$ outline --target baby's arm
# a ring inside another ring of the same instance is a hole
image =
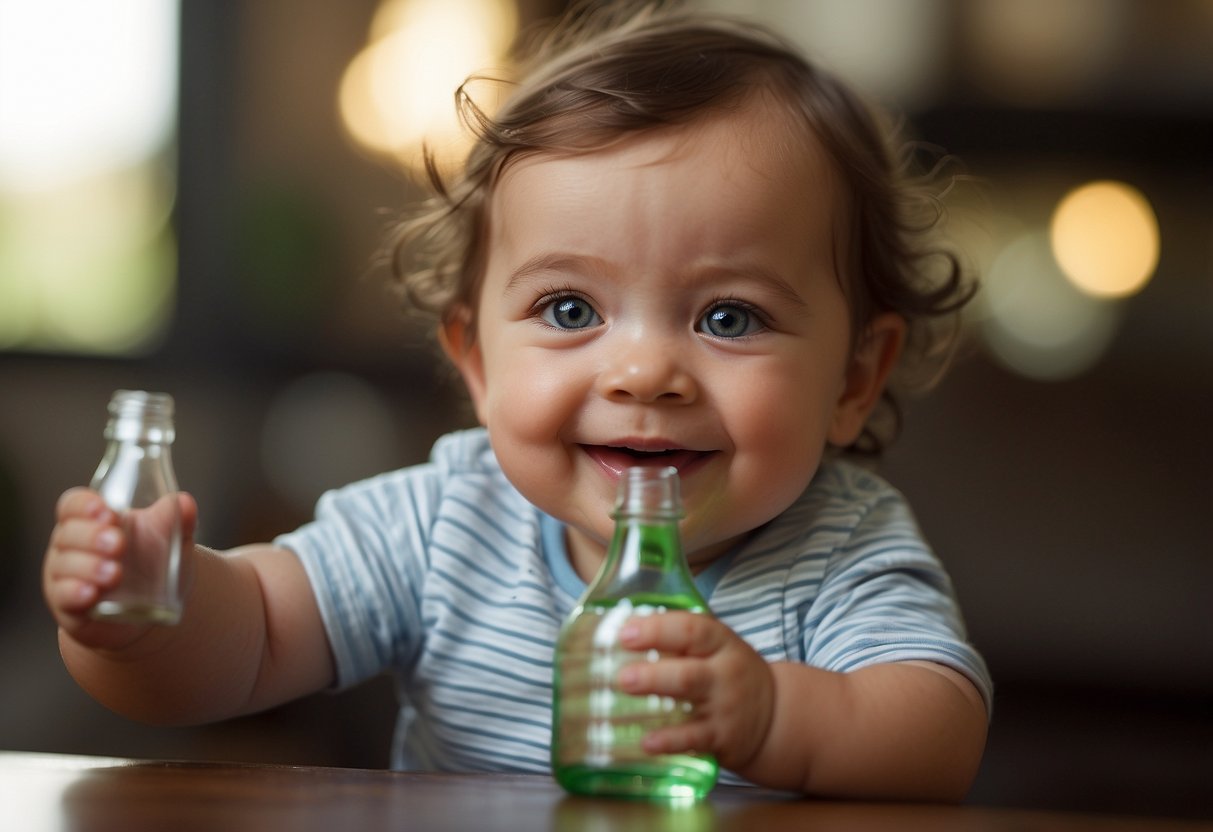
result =
[[[771,664],[776,699],[770,728],[759,751],[742,775],[771,782],[792,775],[792,784],[809,793],[858,798],[958,801],[967,793],[980,762],[986,739],[987,716],[980,694],[968,679],[950,668],[926,662],[908,662],[875,665],[845,674],[792,663]]]
[[[80,685],[102,704],[129,718],[157,724],[190,724],[211,721],[259,710],[325,687],[334,677],[333,665],[320,616],[303,566],[291,551],[259,544],[222,554],[192,543],[197,509],[189,495],[180,495],[184,535],[182,557],[184,608],[181,622],[174,628],[95,621],[87,616],[101,592],[118,581],[127,540],[115,516],[93,490],[73,489],[61,498],[43,572],[44,595],[59,626],[59,644],[67,668]]]
[[[630,694],[659,693],[693,702],[695,716],[687,723],[650,734],[644,745],[651,754],[693,750],[712,752],[723,766],[762,786],[834,797],[957,801],[967,792],[982,756],[987,726],[985,708],[979,693],[969,680],[953,670],[924,661],[877,665],[843,674],[792,662],[768,663],[725,625],[710,617],[677,613],[633,619],[620,635],[626,647],[635,650],[657,649],[669,657],[655,663],[634,663],[623,670],[618,684]]]

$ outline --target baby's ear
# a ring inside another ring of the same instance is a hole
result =
[[[905,320],[895,313],[883,313],[869,322],[850,361],[843,392],[836,405],[828,436],[829,443],[839,447],[847,447],[857,440],[874,408],[880,400],[891,371],[896,365],[904,343],[907,328]]]
[[[458,369],[468,391],[480,423],[484,423],[483,405],[486,391],[486,380],[482,355],[475,333],[472,312],[468,307],[461,305],[451,312],[443,322],[438,333],[440,345],[448,358]]]

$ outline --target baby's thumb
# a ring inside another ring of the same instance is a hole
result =
[[[177,496],[181,523],[181,529],[183,546],[193,546],[194,536],[197,524],[198,514],[197,502],[193,496],[187,492],[179,492]]]

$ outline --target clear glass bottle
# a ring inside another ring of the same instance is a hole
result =
[[[616,528],[602,569],[562,627],[555,654],[553,689],[552,768],[557,781],[571,793],[673,799],[702,799],[716,783],[718,767],[714,757],[700,754],[649,755],[641,746],[643,737],[656,728],[688,719],[690,704],[668,697],[623,695],[613,684],[622,666],[636,661],[655,660],[656,656],[624,650],[618,643],[618,632],[629,618],[678,610],[710,615],[707,604],[695,586],[681,546],[678,524],[682,512],[677,471],[673,468],[634,467],[621,478],[615,512]]]
[[[179,573],[182,531],[176,479],[169,451],[174,440],[173,400],[169,394],[121,390],[115,391],[108,406],[109,418],[104,434],[108,445],[90,485],[120,517],[129,544],[122,560],[123,576],[120,584],[103,594],[91,612],[92,618],[146,623],[175,624],[180,618]]]

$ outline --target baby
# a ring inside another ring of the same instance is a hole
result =
[[[424,212],[402,226],[395,245],[426,262],[398,270],[412,305],[435,315],[441,346],[464,380],[481,427],[442,438],[427,463],[326,493],[311,524],[275,540],[219,554],[193,543],[197,505],[184,493],[183,619],[175,629],[97,621],[88,612],[120,575],[129,540],[96,493],[76,488],[63,496],[45,562],[44,587],[70,673],[100,702],[137,720],[178,725],[226,718],[387,672],[395,675],[402,698],[391,763],[396,768],[548,772],[552,656],[559,627],[604,560],[617,481],[629,465],[676,466],[687,512],[680,529],[690,564],[715,617],[674,613],[637,619],[624,631],[628,649],[660,651],[661,660],[624,667],[616,683],[627,693],[668,695],[694,703],[693,719],[645,738],[651,754],[693,750],[715,754],[729,781],[831,796],[958,800],[967,792],[984,748],[991,685],[980,656],[968,645],[948,577],[921,538],[901,495],[845,454],[879,448],[890,377],[931,352],[933,326],[968,299],[957,268],[936,279],[923,265],[936,256],[877,122],[848,89],[763,28],[689,11],[635,9],[579,16],[550,34],[501,111],[491,116],[460,98],[478,141],[464,169],[450,183],[433,174],[437,192]]]

